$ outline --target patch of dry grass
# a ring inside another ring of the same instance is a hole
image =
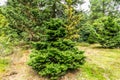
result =
[[[96,47],[99,45],[90,45],[92,46],[84,47],[81,46],[79,47],[82,51],[83,49],[86,53],[85,52],[86,59],[86,63],[82,66],[81,71],[77,76],[77,80],[120,80],[120,49],[111,49],[95,48]]]

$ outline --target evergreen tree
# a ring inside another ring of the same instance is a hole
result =
[[[22,0],[23,1],[19,0],[8,0],[7,5],[2,7],[1,12],[8,20],[9,24],[10,22],[9,27],[10,27],[15,30],[20,37],[21,35],[21,38],[25,38],[25,40],[28,39],[36,41],[34,40],[40,40],[40,36],[43,31],[41,30],[41,26],[43,22],[50,19],[51,18],[59,17],[63,17],[64,19],[64,10],[63,3],[68,0],[64,0],[66,1],[60,0],[26,0],[28,1]],[[81,0],[70,0],[72,1],[72,5],[74,5],[74,6],[81,2]]]
[[[10,23],[9,26],[11,28],[19,35],[20,38],[20,35],[22,39],[23,38],[33,40],[33,39],[36,40],[40,40],[40,36],[39,38],[40,32],[42,33],[41,26],[43,22],[44,21],[48,20],[48,18],[49,20],[51,15],[49,9],[43,10],[45,11],[41,10],[42,7],[38,5],[41,3],[39,2],[44,0],[22,0],[23,1],[19,0],[8,0],[7,5],[2,7],[1,9],[1,13],[7,18],[9,23]]]
[[[65,19],[66,23],[65,24],[67,31],[67,36],[66,37],[67,39],[76,40],[79,38],[79,30],[80,32],[79,28],[80,30],[79,25],[80,21],[82,18],[82,14],[80,12],[76,11],[74,7],[73,8],[74,3],[73,0],[66,0],[66,4],[64,4],[65,11],[64,9]]]
[[[118,18],[119,20],[120,15],[119,14],[120,12],[118,6],[119,8],[119,1],[115,0],[90,0],[90,13],[85,17],[87,17],[85,22],[82,27],[81,32],[80,31],[81,36],[80,36],[82,41],[88,42],[91,43],[96,43],[94,35],[94,31],[96,31],[96,27],[93,27],[95,22],[96,23],[97,23],[98,24],[97,27],[99,24],[99,22],[98,23],[97,22],[98,20],[106,16],[110,16],[114,19],[113,20]],[[104,25],[104,22],[100,22],[100,23],[103,23]],[[99,27],[103,27],[101,26],[99,26]]]
[[[118,17],[119,13],[118,4],[119,6],[118,2],[115,1],[117,0],[90,0],[91,8],[90,6],[91,10],[91,15],[90,16],[92,20],[94,20],[106,15],[111,16],[113,16],[116,17],[114,16]]]
[[[93,28],[94,28],[92,37],[95,37],[93,39],[95,40],[96,38],[97,42],[99,42],[103,47],[112,48],[119,48],[120,46],[120,27],[119,23],[120,19],[114,18],[109,16],[105,16],[105,17],[100,18],[96,20],[93,24]]]
[[[5,56],[11,54],[13,51],[13,45],[16,43],[12,40],[14,39],[10,37],[12,36],[14,32],[12,32],[11,28],[9,28],[8,24],[9,24],[6,18],[5,19],[5,15],[4,17],[1,13],[0,16],[0,56]]]
[[[7,27],[8,23],[7,19],[5,17],[5,15],[4,17],[1,13],[0,16],[0,36],[5,36],[5,31]]]
[[[25,35],[27,32],[27,36],[26,37],[30,35],[32,38],[33,34],[33,27],[36,27],[37,26],[36,23],[38,19],[37,17],[39,16],[35,14],[39,14],[35,12],[38,12],[38,9],[34,8],[38,6],[36,5],[37,3],[31,1],[27,1],[23,0],[25,1],[15,0],[17,1],[13,0],[8,0],[7,5],[8,6],[2,7],[2,11],[1,9],[3,15],[6,16],[6,17],[8,20],[10,24],[9,23],[9,27],[10,27],[16,31],[18,35],[23,37],[22,35],[25,31]]]
[[[83,53],[84,53],[83,51],[79,51],[75,46],[74,42],[73,42],[69,39],[65,39],[66,34],[66,30],[63,22],[62,21],[62,20],[55,18],[57,19],[50,19],[50,21],[44,23],[43,26],[46,27],[45,33],[47,34],[46,37],[47,38],[43,40],[45,41],[39,42],[41,41],[33,43],[33,47],[34,49],[31,55],[30,56],[30,60],[28,64],[34,69],[41,75],[43,76],[47,76],[51,78],[50,79],[54,80],[58,80],[59,77],[65,74],[68,70],[72,70],[77,69],[84,63],[84,58]]]

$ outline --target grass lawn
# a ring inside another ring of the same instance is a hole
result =
[[[86,59],[86,63],[81,67],[80,71],[81,72],[77,74],[77,80],[120,80],[120,49],[105,49],[96,47],[99,45],[86,45],[86,46],[82,44],[82,45],[79,46],[79,47],[80,50],[84,50],[85,52]]]
[[[6,59],[0,59],[0,74],[4,72],[8,64],[8,60]]]

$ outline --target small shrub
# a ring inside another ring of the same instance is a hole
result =
[[[48,22],[45,22],[44,25],[46,27],[46,31],[45,32],[47,35],[45,41],[41,42],[33,42],[33,51],[30,56],[30,62],[29,60],[28,65],[32,66],[32,68],[38,72],[41,76],[46,76],[50,78],[52,80],[58,80],[59,77],[63,75],[69,70],[73,70],[79,68],[84,62],[84,58],[83,53],[85,52],[81,51],[77,51],[79,50],[75,47],[74,41],[73,43],[72,41],[68,39],[64,39],[64,38],[66,35],[66,31],[63,23],[62,20],[58,19],[52,19]]]
[[[86,42],[91,44],[96,43],[98,42],[95,40],[94,31],[95,31],[93,25],[89,24],[91,23],[87,23],[81,28],[80,33],[81,37],[80,35],[80,41],[82,42]]]
[[[119,48],[120,46],[120,27],[119,23],[120,25],[120,20],[116,18],[113,18],[109,16],[105,16],[105,17],[100,18],[96,20],[93,24],[94,31],[91,32],[91,36],[93,40],[95,40],[99,43],[104,47],[107,48]]]

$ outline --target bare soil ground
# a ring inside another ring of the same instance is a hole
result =
[[[31,69],[32,68],[27,65],[27,61],[29,56],[30,51],[29,50],[25,50],[24,52],[23,50],[21,54],[19,51],[19,53],[11,55],[11,61],[12,59],[10,66],[9,67],[3,75],[2,78],[2,80],[46,80],[42,78],[36,73],[36,72]]]

